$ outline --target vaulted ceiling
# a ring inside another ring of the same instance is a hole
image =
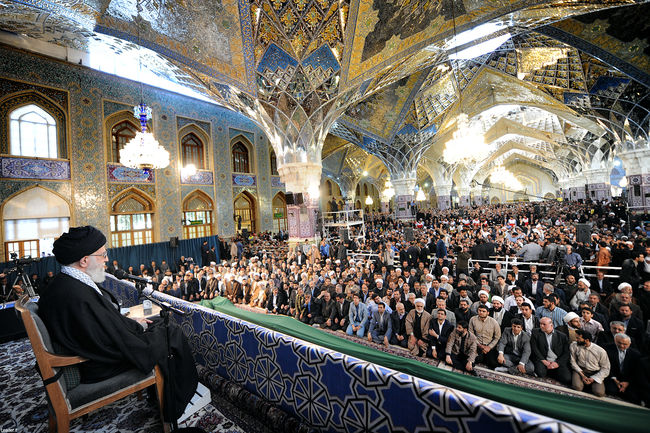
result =
[[[558,179],[587,168],[606,166],[624,142],[647,142],[650,117],[650,6],[647,1],[433,0],[111,0],[0,0],[0,29],[27,38],[84,51],[107,48],[120,54],[135,50],[138,44],[151,50],[145,63],[156,73],[198,92],[257,121],[270,138],[281,166],[301,151],[323,161],[324,173],[341,183],[355,184],[365,170],[380,184],[385,175],[409,170],[437,182],[465,183],[497,165],[524,161],[549,171]],[[442,161],[442,150],[456,128],[455,116],[462,112],[469,116],[471,125],[483,131],[493,153],[473,166],[449,166]],[[495,41],[499,44],[475,55],[458,55]],[[475,28],[485,31],[464,39]]]

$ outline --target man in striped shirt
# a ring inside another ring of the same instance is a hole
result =
[[[551,293],[544,297],[543,301],[543,305],[536,309],[536,316],[540,319],[546,317],[551,319],[554,327],[558,327],[564,325],[563,319],[567,312],[561,308],[557,306],[559,303],[559,297],[555,293]]]

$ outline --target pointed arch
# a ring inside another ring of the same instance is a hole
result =
[[[0,208],[2,216],[2,229],[4,245],[1,261],[8,261],[11,253],[17,253],[19,257],[39,257],[44,253],[51,254],[53,241],[70,227],[71,209],[70,203],[57,192],[38,185],[34,185],[17,192],[8,197]]]
[[[269,149],[270,167],[271,175],[276,176],[280,175],[279,174],[277,170],[277,157],[274,149],[270,146],[269,145]]]
[[[0,153],[22,155],[12,151],[13,146],[12,143],[15,139],[16,134],[15,123],[10,120],[11,114],[23,108],[31,105],[43,111],[46,115],[41,117],[51,117],[51,134],[47,137],[49,143],[51,140],[51,150],[45,154],[34,155],[26,153],[24,156],[33,156],[49,158],[56,158],[67,159],[67,115],[65,110],[56,102],[47,96],[35,90],[27,90],[10,94],[0,99]]]
[[[110,216],[111,246],[115,247],[138,245],[153,242],[153,226],[155,207],[154,200],[142,191],[134,187],[122,191],[111,203]]]
[[[272,204],[273,212],[274,230],[281,230],[285,231],[288,229],[287,220],[286,198],[284,192],[279,192],[273,197]]]
[[[239,134],[231,140],[231,166],[232,172],[239,173],[254,173],[253,166],[254,168],[254,146],[244,135]]]
[[[120,163],[119,152],[130,139],[132,139],[141,128],[138,121],[134,116],[132,111],[122,110],[107,116],[104,122],[105,143],[107,159],[107,162]],[[147,125],[147,131],[153,132],[151,121]]]
[[[256,223],[257,201],[254,196],[247,191],[243,191],[235,197],[233,202],[235,225],[237,232],[243,231],[245,229],[252,233],[256,232]]]
[[[190,123],[182,127],[178,132],[179,153],[182,167],[184,167],[190,164],[194,164],[197,170],[209,170],[211,166],[209,153],[210,145],[210,138],[203,128],[194,123]]]
[[[182,203],[183,217],[183,235],[185,239],[212,236],[213,232],[213,210],[214,206],[213,201],[207,194],[199,190],[195,190],[186,196]]]

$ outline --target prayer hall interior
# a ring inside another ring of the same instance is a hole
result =
[[[93,226],[106,235],[107,260],[103,285],[122,314],[142,314],[141,286],[123,273],[150,281],[151,297],[176,309],[171,320],[184,334],[208,397],[178,424],[210,431],[264,432],[591,431],[648,431],[650,391],[650,2],[646,0],[0,0],[0,383],[0,431],[45,431],[54,414],[51,395],[35,366],[35,350],[17,313],[26,295],[35,305],[61,267],[52,253],[54,242],[72,227]],[[164,430],[156,395],[128,396],[70,422],[71,432],[155,432]],[[72,397],[75,386],[67,371],[53,383]]]

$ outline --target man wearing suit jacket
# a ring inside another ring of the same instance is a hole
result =
[[[530,358],[531,352],[530,337],[527,333],[523,331],[523,324],[521,320],[514,318],[511,322],[511,327],[505,328],[497,347],[498,353],[497,362],[502,366],[494,368],[497,371],[508,372],[513,375],[518,372],[523,374],[527,373],[531,375],[534,371],[534,366]]]
[[[344,330],[347,328],[349,316],[350,302],[345,298],[345,294],[339,293],[336,297],[336,304],[332,310],[330,317],[331,321],[331,329],[335,331],[340,329]]]
[[[532,329],[539,328],[539,319],[533,312],[532,306],[529,302],[525,302],[520,306],[521,314],[517,314],[515,317],[522,321],[523,331],[529,335],[533,334],[532,333]]]
[[[531,347],[535,372],[540,378],[551,376],[565,384],[571,383],[571,372],[569,368],[569,350],[568,337],[560,332],[554,331],[553,323],[551,319],[547,317],[540,318],[540,328],[533,329],[531,337]]]
[[[368,336],[368,341],[373,341],[378,344],[384,344],[387,348],[392,334],[392,321],[390,315],[385,310],[385,305],[382,301],[377,304],[377,311],[373,313],[372,317],[370,321]]]
[[[605,388],[608,395],[616,396],[635,404],[640,404],[641,398],[639,391],[648,385],[643,373],[640,370],[641,355],[639,351],[630,347],[631,343],[631,338],[625,334],[619,333],[614,336],[615,345],[611,345],[605,348],[610,362],[610,374],[605,380]]]
[[[606,277],[605,279],[605,274],[603,270],[598,270],[596,277],[591,280],[591,284],[590,289],[593,291],[598,292],[602,299],[604,299],[612,293],[613,288],[611,283]]]
[[[543,284],[539,279],[539,274],[533,273],[530,279],[526,280],[523,285],[523,292],[526,297],[530,299],[536,299],[537,295],[542,292]]]
[[[431,320],[430,323],[429,335],[430,347],[426,355],[435,359],[441,359],[446,350],[446,346],[449,336],[455,327],[449,323],[451,322],[446,320],[447,312],[444,308],[440,308],[435,311],[436,316],[436,320]]]
[[[266,307],[268,313],[277,314],[281,314],[284,310],[283,306],[287,304],[286,296],[284,291],[279,291],[278,287],[274,287],[271,296],[269,296],[267,300]]]
[[[447,342],[446,351],[445,362],[450,365],[458,369],[469,372],[471,374],[476,375],[473,365],[477,355],[477,339],[468,329],[468,322],[461,321],[457,324],[455,329],[450,334]]]
[[[392,323],[392,336],[390,340],[391,344],[400,346],[407,349],[408,339],[409,336],[406,331],[406,320],[407,314],[403,303],[397,302],[394,310],[391,315]]]
[[[353,293],[353,303],[349,309],[349,323],[346,332],[349,336],[355,334],[359,337],[363,338],[366,334],[366,329],[368,322],[368,311],[367,306],[360,301],[359,293]]]
[[[423,299],[419,298],[415,300],[415,308],[409,312],[406,318],[406,329],[408,336],[408,348],[412,355],[417,356],[423,356],[428,350],[429,339],[428,337],[429,323],[431,319],[431,315],[424,310],[425,302]]]
[[[634,316],[630,304],[621,304],[618,309],[619,313],[620,321],[624,323],[626,329],[625,333],[630,336],[637,347],[642,349],[644,338],[644,329],[643,322],[638,318]]]

